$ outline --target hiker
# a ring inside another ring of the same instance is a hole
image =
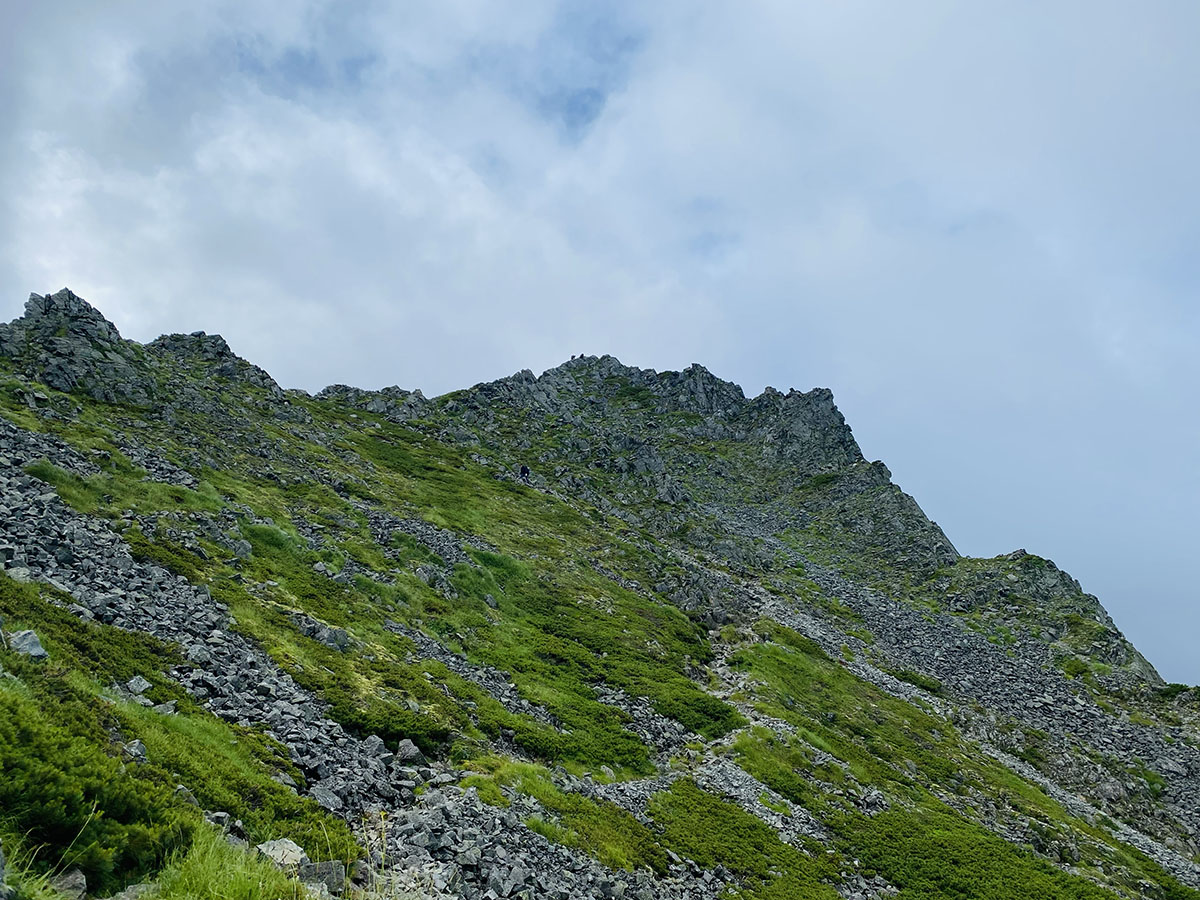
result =
[[[527,464],[521,464],[519,475],[521,481],[527,484],[530,484],[530,476],[531,472]]]

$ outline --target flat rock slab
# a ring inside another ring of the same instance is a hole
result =
[[[281,868],[296,867],[309,864],[310,860],[300,846],[290,839],[278,839],[257,845],[256,850]]]

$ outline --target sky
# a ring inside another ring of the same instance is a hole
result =
[[[630,365],[677,370],[696,361],[746,390],[831,387],[867,458],[880,458],[965,555],[991,556],[1021,547],[1050,558],[1080,580],[1168,680],[1200,683],[1195,547],[1200,491],[1196,389],[1200,382],[1200,54],[1200,5],[1190,1],[820,2],[388,2],[244,0],[182,4],[0,1],[0,318],[16,317],[29,293],[72,287],[136,340],[201,329],[217,334],[288,387],[399,385],[434,395],[529,368],[538,373],[578,353],[612,353]]]

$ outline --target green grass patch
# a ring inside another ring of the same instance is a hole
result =
[[[54,709],[47,709],[49,687],[39,684],[32,688],[0,682],[0,805],[7,830],[21,834],[27,846],[37,848],[36,869],[64,871],[77,865],[87,876],[89,885],[100,891],[111,890],[157,869],[171,852],[187,844],[200,817],[175,802],[170,788],[151,774],[124,768],[119,759],[109,755],[95,733],[83,733],[77,709],[57,722]]]
[[[942,682],[934,677],[912,669],[886,669],[889,673],[900,680],[920,688],[931,694],[942,695],[944,690]]]
[[[1070,875],[946,809],[893,809],[871,816],[846,814],[836,823],[844,852],[856,854],[871,872],[876,872],[898,887],[904,900],[959,900],[983,896],[992,900],[1115,900],[1117,895],[1077,876]]]
[[[252,851],[233,847],[213,828],[203,828],[197,832],[195,839],[188,848],[175,854],[159,878],[154,896],[158,900],[301,900],[308,895],[298,881]]]
[[[1091,667],[1086,661],[1076,656],[1068,656],[1058,661],[1058,665],[1060,669],[1066,677],[1071,679],[1086,678],[1091,675]]]
[[[172,511],[195,512],[217,512],[225,502],[210,483],[202,483],[197,490],[150,480],[146,472],[133,466],[123,454],[113,449],[101,463],[102,471],[98,474],[83,478],[44,459],[32,462],[24,468],[27,473],[53,486],[63,501],[79,512],[102,515],[114,518],[129,510],[138,513]]]
[[[721,864],[746,881],[743,896],[755,900],[780,900],[798,897],[832,900],[839,896],[827,882],[837,877],[837,870],[821,849],[814,857],[783,842],[773,829],[754,816],[704,791],[688,778],[674,783],[669,790],[655,795],[649,805],[650,814],[662,832],[662,841],[667,847],[707,868]]]

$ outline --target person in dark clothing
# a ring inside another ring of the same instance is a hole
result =
[[[522,464],[519,473],[520,480],[527,484],[530,484],[530,476],[531,472],[527,464]]]

